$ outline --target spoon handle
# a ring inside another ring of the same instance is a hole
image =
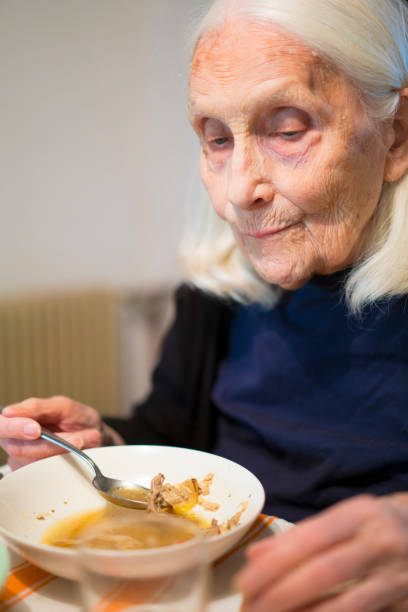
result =
[[[60,437],[42,426],[42,432],[40,437],[47,441],[59,446],[62,448],[75,454],[80,458],[88,463],[88,464],[94,472],[96,477],[101,477],[102,475],[98,467],[91,458],[69,442]]]

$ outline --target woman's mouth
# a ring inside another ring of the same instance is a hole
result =
[[[267,236],[276,234],[281,232],[291,226],[287,225],[284,225],[286,226],[282,226],[270,228],[265,229],[254,232],[243,232],[242,231],[243,235],[259,239]]]

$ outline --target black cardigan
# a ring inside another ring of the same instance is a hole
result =
[[[174,321],[165,339],[160,360],[153,374],[152,391],[143,403],[133,408],[132,416],[127,419],[105,418],[105,422],[119,432],[128,444],[156,444],[186,447],[200,450],[209,451],[213,448],[216,430],[215,407],[211,399],[212,390],[220,361],[225,357],[228,347],[229,326],[234,310],[234,304],[183,284],[176,292],[176,308]]]

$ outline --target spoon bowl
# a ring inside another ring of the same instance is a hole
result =
[[[66,450],[73,453],[87,463],[93,471],[95,475],[92,484],[104,498],[112,503],[129,508],[140,509],[145,510],[147,507],[150,490],[147,488],[130,481],[111,478],[103,475],[99,468],[91,457],[67,441],[42,426],[41,438]]]

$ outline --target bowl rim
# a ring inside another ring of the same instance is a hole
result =
[[[106,446],[84,449],[85,452],[96,453],[108,449],[115,451],[115,449],[132,448],[158,450],[183,450],[194,453],[217,458],[227,463],[237,467],[247,473],[259,486],[259,491],[261,495],[261,502],[258,512],[249,520],[247,525],[238,524],[235,528],[222,534],[218,534],[204,538],[204,543],[209,543],[215,541],[225,540],[241,528],[250,526],[256,519],[262,511],[265,501],[265,491],[263,486],[258,477],[245,467],[234,461],[223,457],[214,453],[184,447],[165,445],[131,444],[124,445]],[[77,555],[77,549],[61,548],[45,544],[32,542],[9,531],[0,524],[0,532],[7,541],[15,542],[26,549],[33,547],[37,550],[48,552],[52,549],[52,553],[62,557],[68,555],[73,557]],[[122,551],[107,549],[92,549],[105,555],[108,553],[113,556],[124,557],[154,555],[163,554],[170,551],[175,547],[179,550],[190,544],[191,540],[185,542],[159,547],[151,548],[137,549],[126,551]],[[72,453],[64,453],[45,458],[38,462],[34,462],[23,467],[16,471],[25,470],[29,470],[40,463],[47,462],[55,462],[59,461],[66,455],[72,455]],[[10,477],[15,472],[11,472],[7,477],[0,481],[0,490],[3,483],[7,482]]]
[[[113,445],[82,449],[84,453],[98,453],[103,450],[111,450],[115,452],[126,448],[147,449],[155,450],[160,449],[165,449],[171,451],[187,451],[197,455],[203,455],[207,457],[217,458],[226,463],[237,467],[241,470],[245,472],[258,483],[263,494],[265,496],[264,488],[261,482],[257,476],[247,468],[235,461],[210,452],[186,447],[166,445],[132,444],[125,444],[121,445]],[[7,477],[11,476],[22,471],[33,469],[39,464],[43,465],[46,462],[55,462],[66,456],[76,456],[70,452],[65,452],[60,454],[54,455],[28,464],[14,471],[10,471],[7,475]],[[0,488],[6,480],[5,478],[0,480]],[[77,457],[76,460],[80,461]]]

